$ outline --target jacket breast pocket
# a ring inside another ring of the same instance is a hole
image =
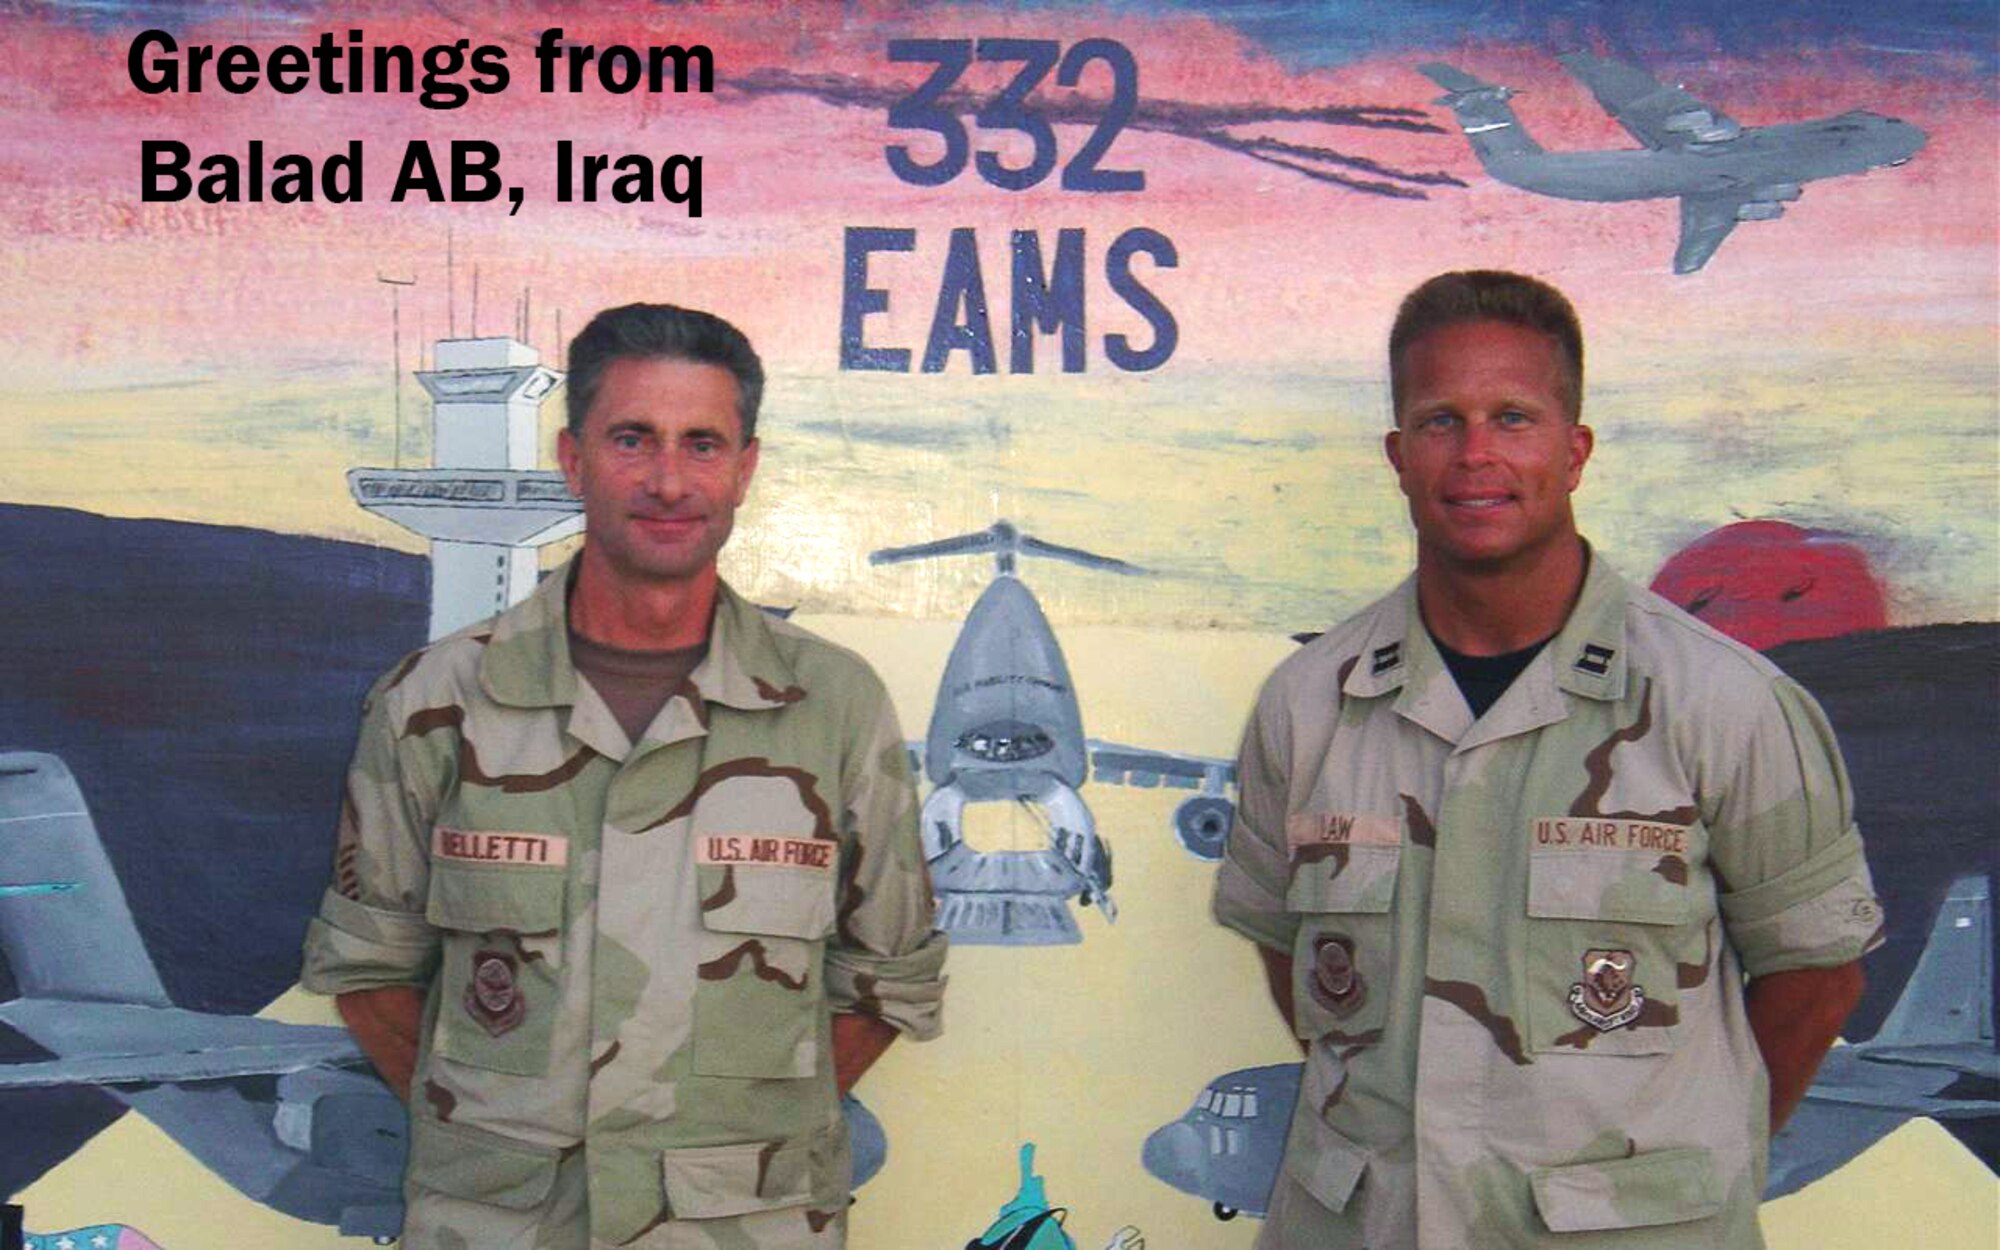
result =
[[[698,863],[702,928],[693,1011],[692,1068],[698,1075],[747,1078],[803,1078],[817,1072],[819,1018],[824,1000],[823,971],[824,939],[833,932],[835,921],[833,842],[824,842],[829,858],[823,867],[761,862]]]
[[[1293,953],[1293,1002],[1299,1037],[1347,1045],[1367,1045],[1379,1041],[1387,1016],[1395,960],[1394,901],[1402,851],[1401,818],[1388,816],[1348,818],[1308,812],[1288,819],[1288,839],[1294,848],[1285,906],[1301,918]],[[1343,820],[1348,841],[1326,841],[1315,833],[1338,827]]]
[[[561,869],[543,866],[495,865],[433,860],[425,918],[442,931],[439,1002],[431,1053],[460,1063],[513,1075],[540,1076],[548,1071],[551,1037],[561,990],[561,945],[566,875]]]
[[[1538,1052],[1640,1055],[1671,1053],[1681,1032],[1683,992],[1699,987],[1716,971],[1713,895],[1705,869],[1690,867],[1690,858],[1604,846],[1537,847],[1530,855],[1526,966],[1530,1049]]]

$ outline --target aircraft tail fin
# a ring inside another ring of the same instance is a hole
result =
[[[1148,570],[1119,559],[1045,541],[1022,532],[1011,522],[1001,520],[985,530],[909,546],[886,548],[871,552],[869,559],[872,566],[964,554],[992,554],[999,574],[1012,575],[1019,555],[1031,555],[1060,560],[1089,568],[1131,576],[1146,575]]]
[[[1469,142],[1484,163],[1498,157],[1540,155],[1544,149],[1522,128],[1509,102],[1514,93],[1511,88],[1490,83],[1444,63],[1427,63],[1417,68],[1448,93],[1434,102],[1451,108]]]
[[[22,997],[172,1005],[133,920],[124,892],[107,856],[74,777],[60,758],[44,753],[0,752],[0,946]]]
[[[1873,1041],[1876,1046],[1909,1046],[1971,1043],[1994,1044],[1992,892],[1985,873],[1959,877],[1952,884],[1940,909],[1922,954],[1903,991]]]

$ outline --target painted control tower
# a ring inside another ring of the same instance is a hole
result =
[[[537,548],[582,530],[581,503],[570,495],[559,472],[536,468],[540,404],[562,382],[563,374],[540,363],[537,351],[511,337],[439,340],[435,345],[435,368],[415,374],[433,401],[433,469],[355,468],[347,474],[353,499],[363,508],[431,539],[431,589],[429,637],[434,639],[495,614],[528,595],[539,580]]]

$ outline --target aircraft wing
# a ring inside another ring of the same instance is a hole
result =
[[[1739,221],[1738,211],[1750,200],[1741,195],[1713,195],[1709,196],[1684,196],[1681,201],[1681,232],[1674,259],[1674,269],[1677,274],[1688,274],[1700,269],[1729,235]]]
[[[1584,53],[1573,53],[1557,58],[1574,76],[1588,87],[1603,108],[1641,143],[1654,150],[1679,150],[1691,144],[1717,144],[1735,139],[1743,129],[1738,122],[1679,88],[1666,86],[1633,66]]]
[[[77,1084],[119,1085],[212,1080],[248,1075],[284,1073],[323,1065],[362,1062],[362,1053],[346,1030],[337,1026],[296,1025],[251,1017],[227,1016],[132,1004],[42,999],[18,999],[0,1005],[0,1020],[58,1057],[53,1059],[0,1064],[0,1089],[50,1087]]]
[[[1765,1194],[1766,1200],[1792,1193],[1837,1169],[1908,1120],[1907,1112],[1883,1108],[1871,1108],[1822,1102],[1809,1094],[1771,1142],[1769,1174]]]
[[[1168,752],[1088,738],[1086,745],[1092,765],[1092,779],[1097,782],[1145,787],[1166,786],[1172,788],[1201,789],[1216,795],[1235,782],[1235,763],[1230,760]]]

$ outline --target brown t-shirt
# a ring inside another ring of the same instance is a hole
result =
[[[593,642],[571,629],[568,635],[572,663],[580,676],[601,696],[631,742],[637,744],[656,715],[707,653],[707,641],[687,648],[658,651],[625,650]]]

